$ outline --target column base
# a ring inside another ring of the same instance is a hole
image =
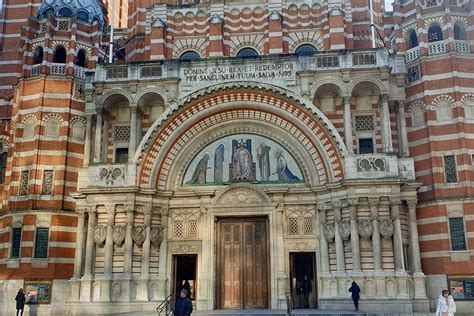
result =
[[[138,283],[137,294],[136,299],[139,301],[148,301],[149,299],[149,291],[148,287],[149,281],[148,279],[138,279],[137,282]]]
[[[83,302],[91,302],[92,300],[92,292],[93,278],[84,276],[80,281],[80,301]]]

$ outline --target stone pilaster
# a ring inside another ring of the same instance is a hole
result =
[[[150,241],[151,219],[151,207],[146,205],[143,209],[144,217],[145,239],[142,246],[141,270],[141,274],[139,278],[139,285],[137,293],[137,300],[144,301],[148,301],[149,297],[148,296],[149,272],[150,260]]]
[[[83,166],[86,167],[90,164],[91,154],[92,134],[92,116],[90,115],[86,115],[86,132],[84,146]]]
[[[133,104],[130,108],[131,112],[130,131],[129,147],[128,158],[129,162],[132,162],[134,154],[136,150],[137,138],[137,107]]]
[[[80,300],[87,302],[91,301],[92,297],[92,283],[93,279],[92,270],[95,254],[94,231],[96,224],[97,219],[96,216],[96,207],[90,207],[88,214],[88,221],[86,245],[86,252],[84,266],[84,275],[81,279],[81,291]]]
[[[158,281],[159,279],[158,298],[160,300],[165,299],[167,295],[168,282],[167,277],[168,246],[168,233],[169,229],[168,225],[169,217],[169,208],[161,208],[160,210],[162,231],[163,235],[163,239],[160,247],[159,258]],[[201,282],[206,282],[207,276],[205,275],[201,277]],[[208,215],[202,214],[201,222],[203,223],[207,216]],[[205,234],[207,233],[203,232],[203,242],[205,239]]]
[[[336,259],[337,273],[345,272],[345,267],[344,248],[343,241],[341,237],[341,202],[336,200],[333,204],[333,208],[335,220],[335,235]]]
[[[96,163],[100,163],[101,161],[101,154],[102,148],[101,150],[102,141],[102,137],[103,117],[102,108],[98,108],[97,110],[96,121],[95,129],[94,148],[94,155],[93,162]]]
[[[352,125],[351,104],[351,98],[350,96],[346,96],[343,100],[344,100],[344,110],[343,114],[344,130],[344,137],[347,149],[349,154],[353,154],[353,132]]]
[[[361,272],[360,251],[360,243],[358,230],[357,217],[357,208],[358,198],[352,198],[348,200],[350,209],[350,217],[351,237],[352,259],[352,268],[353,272]]]
[[[390,115],[388,101],[388,95],[382,95],[381,98],[381,103],[382,121],[382,138],[383,152],[385,153],[392,152],[393,150],[392,141],[392,137],[390,119]]]
[[[372,221],[373,229],[372,240],[374,267],[374,271],[382,271],[381,245],[381,241],[380,236],[378,216],[379,198],[369,198],[369,202]]]
[[[406,124],[405,111],[405,102],[403,101],[398,101],[398,108],[397,106],[398,114],[398,129],[397,133],[399,138],[400,146],[400,156],[404,157],[409,155],[408,141]]]

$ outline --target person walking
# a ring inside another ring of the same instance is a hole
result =
[[[348,291],[351,292],[351,296],[354,304],[355,310],[356,311],[360,310],[359,309],[358,306],[358,302],[360,298],[360,288],[356,282],[354,281],[353,281]]]
[[[454,316],[456,312],[456,305],[452,296],[450,295],[448,290],[442,290],[442,292],[439,298],[438,297],[438,302],[435,316]]]
[[[191,300],[188,297],[188,292],[186,289],[182,289],[180,293],[180,297],[178,297],[176,302],[174,315],[177,316],[190,316],[192,312],[193,309]]]
[[[312,291],[312,284],[307,275],[304,275],[304,279],[300,282],[298,288],[298,292],[300,296],[300,304],[301,308],[310,308],[309,300],[309,296]]]
[[[20,288],[15,298],[16,302],[16,311],[17,309],[16,315],[19,316],[23,316],[24,306],[26,299],[26,297],[24,293],[22,288]]]

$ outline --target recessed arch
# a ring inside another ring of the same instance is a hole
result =
[[[243,83],[221,84],[200,90],[166,109],[165,113],[150,128],[140,144],[133,159],[140,162],[138,185],[142,187],[155,187],[161,189],[168,188],[168,178],[176,156],[186,144],[186,139],[195,139],[191,133],[198,133],[214,123],[217,118],[212,115],[235,116],[235,123],[242,119],[251,119],[266,117],[286,126],[286,133],[291,133],[300,137],[299,142],[304,143],[309,147],[305,150],[315,157],[319,155],[322,162],[318,170],[324,173],[320,183],[326,183],[336,181],[343,178],[343,167],[341,157],[346,155],[347,151],[341,138],[330,121],[325,117],[323,113],[308,101],[301,99],[289,91],[269,85],[245,82]],[[244,107],[240,111],[237,104]],[[317,157],[312,160],[317,161]]]
[[[108,91],[100,98],[99,103],[100,104],[104,107],[105,106],[106,107],[112,104],[122,103],[126,103],[128,105],[133,104],[134,97],[126,90],[124,89],[113,89]]]
[[[53,62],[56,63],[66,63],[66,50],[63,45],[58,45],[57,47],[56,45],[53,55]]]
[[[371,90],[375,95],[387,94],[388,92],[384,85],[380,80],[373,78],[367,76],[367,77],[363,76],[365,77],[360,77],[355,79],[351,81],[348,87],[348,94],[351,95],[357,94],[357,89],[362,88]]]

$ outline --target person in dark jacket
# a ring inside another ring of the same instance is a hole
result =
[[[16,302],[16,311],[17,309],[16,315],[18,316],[22,316],[23,314],[26,297],[24,293],[22,288],[20,288],[15,298]]]
[[[309,300],[309,296],[312,291],[312,284],[307,275],[305,275],[303,280],[302,281],[298,283],[298,289],[297,289],[300,299],[300,307],[303,308],[310,308]]]
[[[360,288],[355,281],[354,281],[349,289],[349,292],[351,292],[351,296],[354,304],[355,310],[356,311],[360,310],[359,309],[358,306],[358,302],[360,298]]]
[[[177,299],[175,307],[175,316],[190,316],[192,312],[193,309],[191,300],[186,296],[188,296],[188,292],[186,289],[182,289],[180,293],[180,297]]]

